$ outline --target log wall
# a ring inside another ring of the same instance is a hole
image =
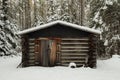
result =
[[[89,45],[88,44],[89,38],[85,37],[86,38],[62,38],[61,47],[61,65],[66,66],[67,66],[72,62],[73,62],[78,66],[76,67],[85,66],[88,60],[88,59],[87,55],[88,57]]]
[[[56,57],[56,65],[68,66],[69,64],[69,63],[73,62],[76,63],[77,67],[83,66],[87,66],[93,68],[97,67],[96,66],[96,43],[95,39],[96,41],[96,36],[92,34],[91,33],[90,37],[74,38],[61,38],[61,41],[57,41],[60,43],[57,43],[57,47],[55,48],[57,48]],[[30,40],[27,36],[23,36],[22,39],[22,64],[24,67],[38,65],[40,66],[42,62],[42,55],[40,54],[41,50],[40,45],[40,41],[36,41],[39,39],[30,38]]]
[[[85,38],[62,38],[60,42],[57,46],[56,48],[58,48],[56,54],[56,65],[68,66],[70,64],[68,63],[75,62],[78,67],[83,66],[87,66],[92,68],[96,67],[96,45],[95,40],[96,40],[94,35],[92,33],[91,35],[88,39],[87,37]],[[30,39],[26,36],[23,36],[22,39],[22,53],[23,51],[22,58],[22,65],[25,67],[29,66],[40,65],[42,63],[42,59],[41,55],[38,50],[40,50],[41,49],[39,44],[41,43],[35,39]]]
[[[59,24],[57,24],[50,27],[39,30],[26,34],[22,36],[22,51],[23,55],[22,56],[22,60],[23,66],[41,65],[44,59],[42,59],[44,55],[41,54],[46,52],[45,51],[41,47],[41,42],[39,41],[37,41],[37,39],[42,38],[47,38],[53,40],[52,38],[59,38],[57,42],[53,42],[53,45],[57,45],[50,48],[55,48],[51,51],[50,60],[51,58],[50,64],[52,64],[57,63],[54,65],[59,65],[68,66],[70,62],[74,62],[78,65],[76,66],[87,66],[92,67],[90,68],[96,67],[96,37],[95,35],[85,31],[80,30],[67,26]],[[56,50],[56,56],[52,54],[55,52]],[[42,49],[43,51],[45,52],[42,52]],[[42,47],[44,47],[43,45]]]

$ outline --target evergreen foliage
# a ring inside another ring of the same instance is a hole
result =
[[[8,55],[15,54],[18,52],[15,50],[19,50],[19,36],[14,33],[18,31],[18,28],[22,30],[25,29],[47,23],[52,21],[59,20],[67,21],[73,23],[81,25],[84,25],[84,16],[86,16],[87,17],[85,22],[86,26],[90,26],[92,28],[98,29],[102,31],[101,38],[97,43],[98,44],[97,46],[98,56],[110,56],[114,54],[120,54],[120,0],[15,0],[11,0],[13,2],[10,2],[10,0],[1,0],[0,1],[0,55]],[[86,1],[86,4],[84,4],[84,1]],[[86,8],[83,7],[86,6]],[[85,14],[84,12],[85,10]],[[19,24],[19,28],[18,26]]]
[[[120,48],[118,44],[120,43],[120,3],[115,1],[112,5],[106,4],[107,9],[102,9],[101,11],[102,19],[105,25],[106,30],[105,28],[104,33],[105,34],[106,34],[105,38],[103,39],[108,40],[108,46],[106,46],[106,54],[111,54],[109,55],[116,54],[120,54]]]
[[[3,0],[1,8],[2,7],[1,11],[0,9],[0,56],[16,55],[17,55],[18,51],[17,53],[18,48],[19,50],[18,37],[19,39],[18,35],[14,34],[17,32],[17,26],[9,21],[8,18],[9,14],[8,16],[8,4],[7,6],[8,1],[7,0]]]
[[[98,49],[99,56],[107,57],[111,57],[114,54],[120,54],[120,52],[119,48],[120,48],[118,44],[120,43],[120,26],[119,28],[120,24],[120,5],[119,0],[91,0],[90,4],[91,6],[91,11],[89,20],[90,22],[90,27],[95,28],[96,28],[102,31],[101,37],[102,35],[101,39],[98,44],[99,44],[98,47],[99,51]]]

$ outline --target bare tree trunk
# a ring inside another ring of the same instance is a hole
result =
[[[19,25],[21,28],[21,30],[25,29],[25,24],[24,26],[25,20],[24,16],[25,12],[25,8],[24,10],[25,6],[24,4],[25,4],[24,0],[20,0],[19,3]]]
[[[19,12],[19,17],[18,21],[19,19],[18,25],[20,26],[20,30],[22,30],[21,20],[22,22],[21,17],[21,11],[22,13],[21,8],[21,0],[19,2],[19,8],[18,6]]]
[[[80,0],[81,2],[81,26],[85,25],[84,24],[83,21],[84,23],[84,0]]]
[[[4,13],[3,21],[6,21],[7,19],[7,13],[8,9],[7,5],[8,7],[7,2],[9,0],[3,0],[2,4],[3,2],[2,7],[3,5],[3,15]]]
[[[25,29],[32,27],[31,26],[31,14],[30,9],[31,11],[30,4],[29,0],[25,0]]]
[[[37,18],[37,9],[36,0],[34,0],[34,20],[33,25],[36,26]]]

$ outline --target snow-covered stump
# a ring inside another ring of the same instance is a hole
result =
[[[69,64],[70,69],[71,68],[76,68],[76,64],[72,62]]]

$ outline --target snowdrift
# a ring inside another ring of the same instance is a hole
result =
[[[4,57],[0,58],[0,80],[119,80],[120,78],[120,56],[116,55],[114,55],[111,59],[105,60],[98,60],[97,68],[95,69],[80,67],[82,68],[73,68],[75,69],[68,67],[59,67],[61,66],[55,67],[34,67],[20,68],[16,68],[20,62],[21,58],[19,57]]]

